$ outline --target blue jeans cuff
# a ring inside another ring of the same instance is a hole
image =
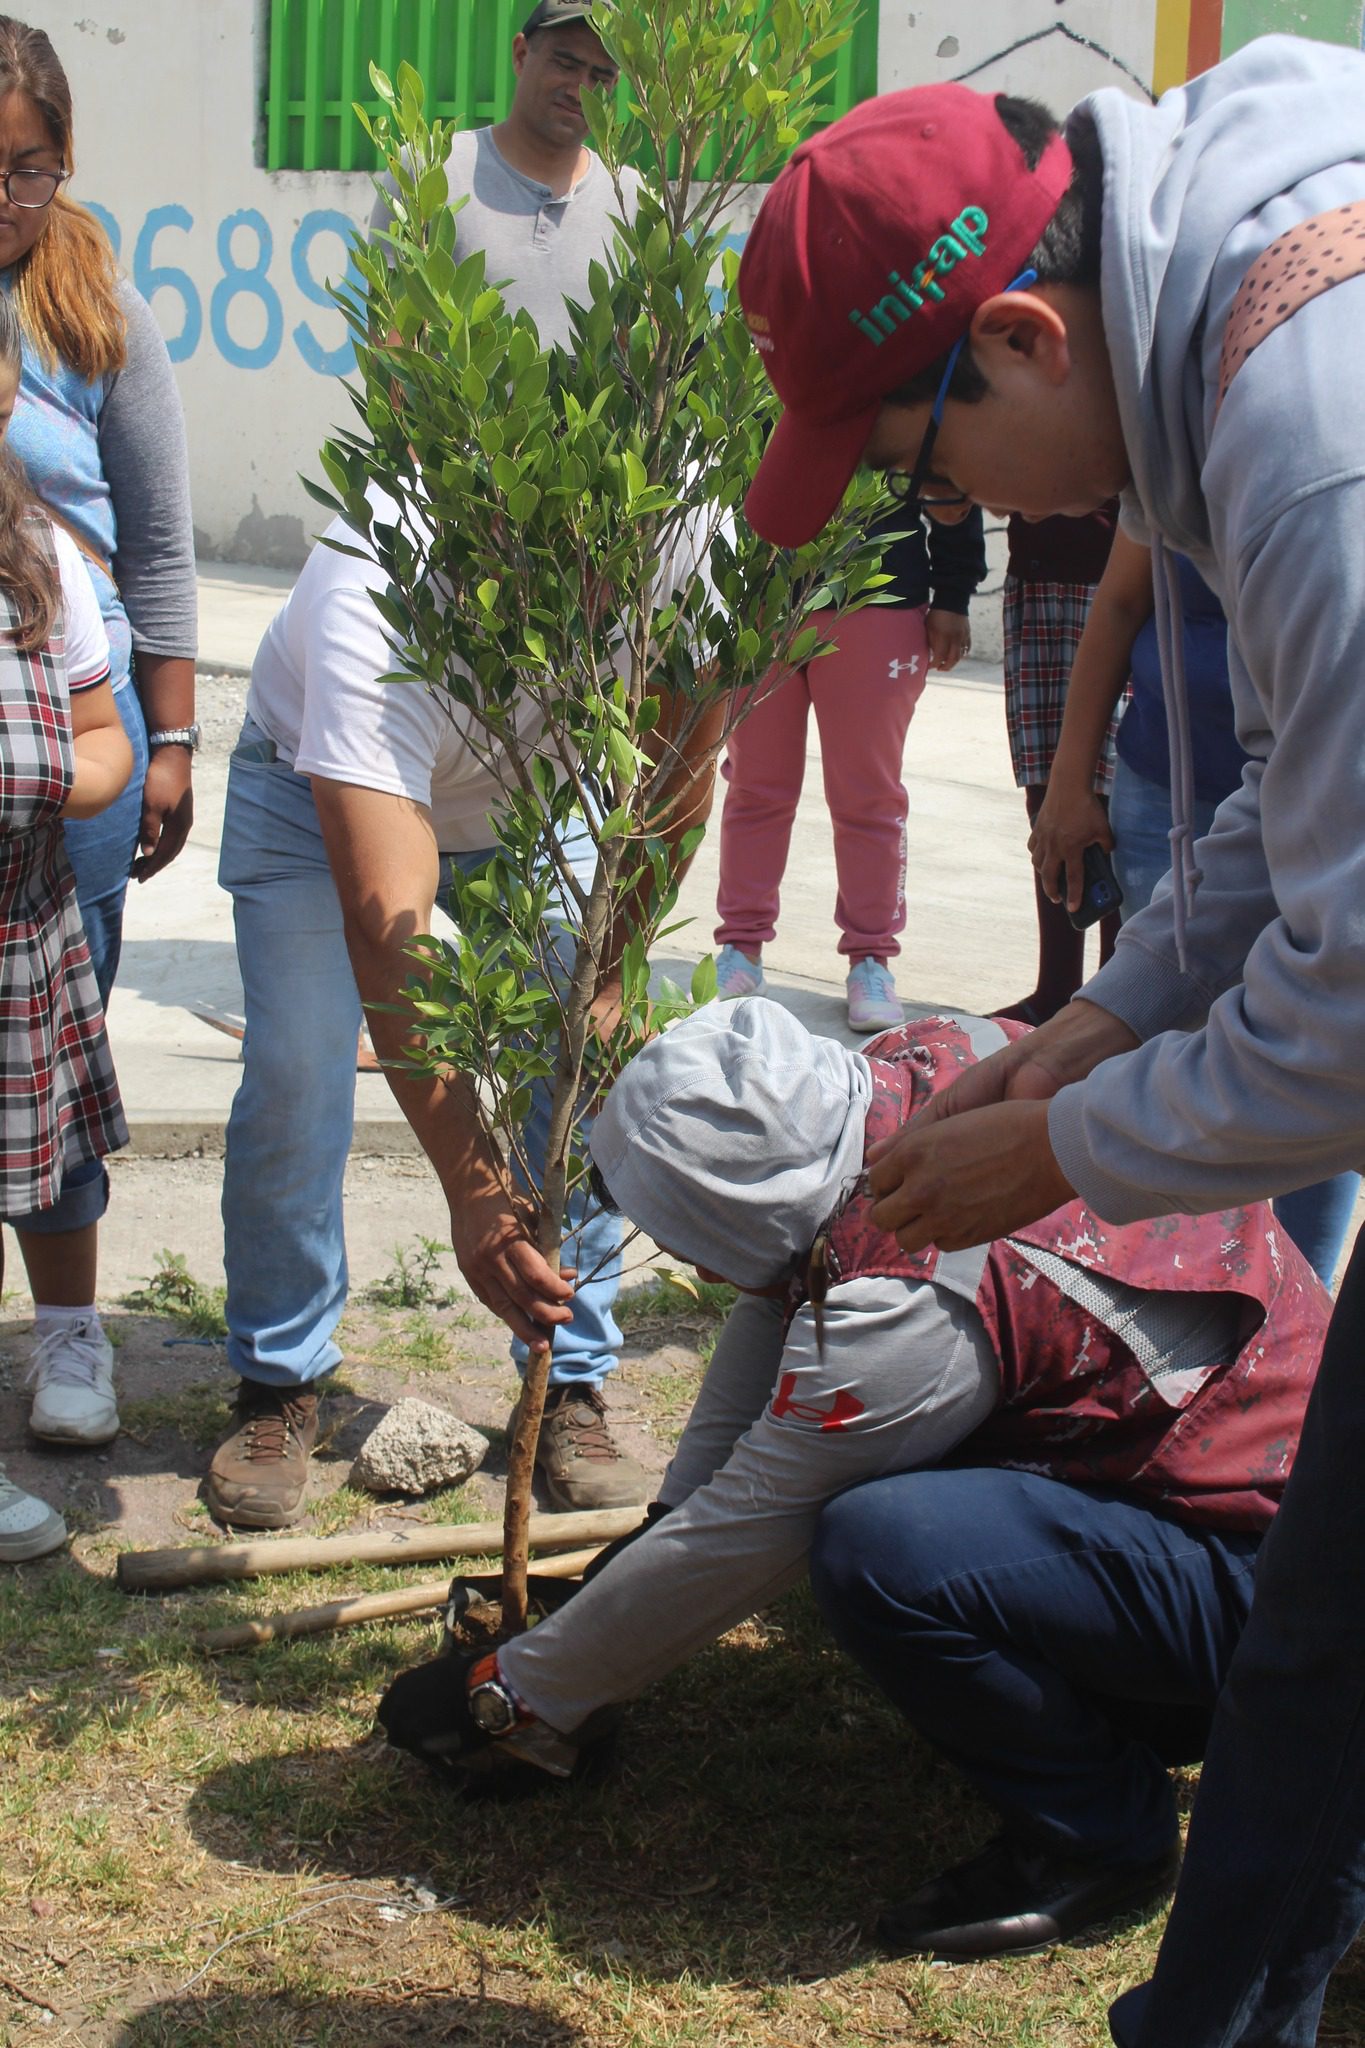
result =
[[[14,1229],[36,1235],[54,1235],[74,1232],[100,1221],[109,1205],[109,1175],[101,1159],[87,1162],[65,1175],[61,1195],[51,1207],[20,1217],[5,1218]]]

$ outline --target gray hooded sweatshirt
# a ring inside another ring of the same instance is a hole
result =
[[[941,1461],[988,1417],[1000,1397],[999,1363],[974,1300],[989,1247],[940,1257],[933,1281],[868,1275],[829,1287],[821,1347],[808,1302],[785,1329],[782,1301],[744,1294],[726,1324],[658,1498],[672,1509],[564,1608],[498,1652],[502,1674],[541,1719],[569,1734],[599,1706],[632,1697],[694,1651],[775,1598],[802,1572],[820,1509],[834,1494],[863,1481]],[[753,998],[705,1007],[654,1041],[620,1075],[594,1125],[590,1148],[610,1190],[627,1214],[670,1250],[751,1287],[780,1281],[861,1174],[872,1073],[860,1053],[810,1034],[777,1004]],[[1112,1327],[1141,1331],[1149,1298],[1159,1319],[1146,1332],[1169,1364],[1225,1310],[1201,1296],[1150,1298],[1123,1284],[1018,1247]],[[980,1056],[1003,1042],[998,1025],[959,1017]]]
[[[1072,118],[1095,120],[1105,169],[1101,282],[1103,317],[1132,474],[1124,524],[1186,553],[1220,597],[1229,620],[1229,658],[1239,737],[1252,758],[1196,854],[1202,876],[1190,914],[1181,969],[1169,881],[1122,933],[1114,959],[1080,993],[1130,1024],[1144,1045],[1059,1094],[1049,1112],[1053,1149],[1072,1184],[1103,1217],[1120,1223],[1174,1210],[1197,1212],[1305,1185],[1365,1161],[1365,373],[1365,276],[1336,286],[1286,319],[1241,366],[1214,425],[1220,351],[1227,314],[1248,267],[1271,241],[1303,219],[1365,197],[1365,55],[1291,38],[1264,38],[1150,109],[1108,90],[1082,103]]]
[[[571,1733],[598,1706],[632,1697],[693,1652],[774,1599],[802,1573],[819,1511],[832,1495],[864,1479],[939,1461],[990,1414],[999,1396],[999,1369],[979,1313],[953,1286],[868,1277],[830,1287],[821,1352],[808,1304],[785,1332],[782,1301],[742,1295],[720,1338],[659,1497],[671,1510],[562,1610],[498,1652],[502,1673],[539,1717]],[[623,1210],[669,1250],[745,1285],[766,1286],[784,1276],[861,1173],[871,1072],[859,1053],[812,1034],[776,1004],[753,998],[706,1006],[655,1040],[625,1068],[595,1121],[592,1157]],[[841,1396],[860,1410],[844,1427],[822,1428]]]

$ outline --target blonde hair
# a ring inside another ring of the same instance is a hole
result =
[[[8,639],[23,652],[33,652],[49,642],[60,608],[60,584],[49,532],[21,465],[0,445],[0,600],[8,598],[11,611]],[[8,373],[17,385],[22,361],[22,333],[17,312],[9,296],[0,292],[0,377]]]
[[[51,203],[47,226],[29,251],[15,265],[14,293],[26,334],[49,369],[59,359],[76,370],[87,382],[120,369],[126,361],[126,321],[117,300],[117,268],[106,234],[92,215],[59,190]],[[0,98],[16,91],[28,99],[42,119],[65,171],[73,168],[72,102],[68,80],[47,34],[12,17],[0,15]]]

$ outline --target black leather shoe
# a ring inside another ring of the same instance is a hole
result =
[[[897,1952],[925,1954],[943,1960],[979,1960],[1002,1954],[1032,1952],[1070,1938],[1097,1923],[1144,1906],[1173,1889],[1179,1865],[1179,1843],[1174,1843],[1161,1857],[1141,1865],[1108,1865],[1077,1861],[1031,1847],[1002,1834],[976,1856],[928,1881],[906,1900],[885,1910],[876,1922],[881,1944]]]

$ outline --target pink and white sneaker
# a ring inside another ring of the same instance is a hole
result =
[[[729,1000],[752,995],[766,995],[767,989],[761,959],[749,956],[732,944],[727,944],[716,954],[717,984],[717,997],[721,1000]]]
[[[904,1020],[903,1006],[896,994],[894,980],[885,962],[870,955],[859,961],[846,978],[849,1027],[856,1032],[866,1033],[900,1026]]]

